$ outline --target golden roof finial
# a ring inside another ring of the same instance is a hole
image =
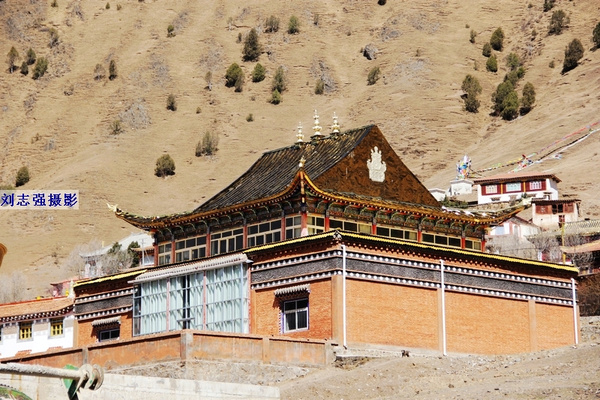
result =
[[[297,143],[302,143],[304,140],[304,136],[302,132],[302,125],[300,121],[297,128],[298,129],[297,132],[296,136],[297,138]]]
[[[323,127],[319,126],[319,118],[316,108],[314,111],[314,124],[313,128],[312,128],[314,132],[313,137],[320,137],[322,128]]]
[[[337,134],[340,133],[340,127],[338,122],[338,118],[335,112],[334,111],[333,118],[333,125],[331,126],[332,132],[333,134]]]
[[[301,158],[298,166],[300,167],[298,168],[303,168],[305,164],[306,160],[303,155]]]

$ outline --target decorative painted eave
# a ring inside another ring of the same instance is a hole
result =
[[[525,259],[495,254],[485,253],[477,251],[458,249],[421,243],[383,237],[351,232],[335,230],[308,236],[284,241],[251,248],[244,251],[249,257],[264,251],[283,249],[290,247],[295,247],[299,244],[309,244],[325,240],[338,240],[342,241],[346,238],[376,244],[380,244],[401,246],[409,250],[425,250],[445,253],[447,259],[453,256],[457,256],[462,259],[469,258],[476,258],[485,261],[497,261],[517,263],[521,265],[567,271],[576,274],[579,272],[577,268],[572,266]]]
[[[139,275],[147,271],[147,269],[137,269],[139,270],[125,272],[93,279],[88,280],[76,283],[74,286],[75,289],[85,286],[92,285],[104,282],[108,282],[117,280],[131,277]]]
[[[303,167],[299,167],[294,179],[284,190],[270,197],[241,203],[220,209],[203,212],[191,212],[152,217],[141,217],[116,208],[114,210],[117,217],[141,229],[148,230],[166,228],[197,222],[263,206],[267,206],[287,199],[293,196],[297,188],[304,182],[304,190],[314,194],[326,201],[367,208],[377,211],[384,210],[391,213],[398,212],[422,216],[429,216],[440,219],[445,219],[470,224],[487,225],[500,223],[523,210],[525,206],[521,204],[498,212],[478,212],[447,208],[443,207],[439,208],[431,206],[391,201],[353,194],[331,192],[318,188],[306,173]]]

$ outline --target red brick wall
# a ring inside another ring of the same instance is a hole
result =
[[[530,338],[529,307],[527,301],[521,301],[450,292],[446,292],[446,312],[447,346],[448,352],[453,352],[487,354],[498,354],[517,353],[530,351]],[[540,319],[538,315],[538,325]]]
[[[310,282],[309,307],[309,329],[305,331],[301,331],[284,334],[289,337],[321,339],[331,338],[332,334],[332,290],[331,279]],[[252,320],[251,333],[262,335],[283,335],[281,327],[281,316],[279,299],[274,296],[275,287],[268,289],[252,291],[251,302],[251,310]]]
[[[559,306],[546,304],[536,303],[535,308],[537,319],[537,340],[539,350],[559,347],[575,343],[573,317],[573,308],[569,306]]]
[[[438,321],[437,291],[433,289],[418,288],[375,282],[362,281],[347,279],[347,343],[368,343],[438,349]]]

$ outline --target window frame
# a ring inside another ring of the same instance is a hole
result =
[[[504,184],[505,193],[516,193],[523,192],[523,186],[522,182],[508,182]],[[515,187],[514,189],[511,189],[511,187]],[[516,186],[517,185],[519,186],[517,189]]]
[[[292,299],[281,300],[280,306],[281,314],[281,330],[284,334],[288,333],[292,333],[304,331],[308,331],[310,329],[310,325],[309,300],[308,296],[305,296]],[[288,322],[287,315],[295,315],[295,328],[291,329],[288,328]],[[305,326],[299,327],[300,323],[299,317],[300,313],[305,313]],[[297,307],[287,310],[285,306],[293,303]],[[306,302],[306,305],[303,307],[299,307],[297,303]]]
[[[48,335],[52,338],[60,337],[64,337],[64,318],[62,319],[51,319],[49,323],[49,331],[50,335]]]
[[[19,322],[18,329],[19,327],[19,336],[18,341],[28,341],[33,340],[33,322],[31,321],[26,321],[22,322]]]
[[[499,194],[499,189],[498,184],[486,184],[488,185],[483,185],[483,189],[484,195],[492,195]]]
[[[98,342],[105,342],[109,341],[118,340],[120,339],[120,325],[116,325],[112,326],[106,327],[104,329],[100,330],[98,330],[97,337]],[[102,337],[105,333],[109,333],[109,337],[103,338]],[[117,336],[113,338],[112,334],[117,331]]]

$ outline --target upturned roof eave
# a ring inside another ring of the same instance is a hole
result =
[[[253,200],[214,210],[208,210],[200,212],[192,212],[153,217],[137,217],[117,209],[115,215],[119,218],[141,229],[148,230],[165,228],[215,217],[244,210],[250,208],[264,205],[284,200],[292,195],[302,180],[304,180],[309,189],[319,196],[332,202],[341,202],[346,204],[392,211],[405,211],[421,215],[426,215],[468,223],[487,225],[502,222],[523,210],[524,206],[512,209],[501,215],[487,216],[478,216],[460,215],[455,212],[433,207],[407,203],[399,204],[389,203],[372,198],[368,200],[355,198],[336,193],[332,193],[318,187],[305,172],[303,168],[299,168],[292,182],[282,191],[272,196]]]

